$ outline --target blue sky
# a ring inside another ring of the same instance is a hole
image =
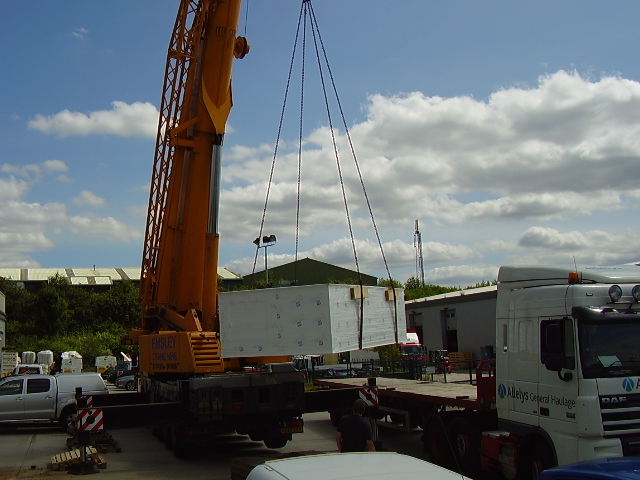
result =
[[[414,221],[418,219],[422,236],[426,282],[462,286],[496,278],[500,264],[615,264],[639,261],[638,201],[640,197],[640,65],[637,59],[639,4],[633,2],[515,1],[315,0],[313,5],[392,276],[403,281],[415,274]],[[168,44],[179,2],[151,0],[97,2],[73,1],[5,2],[0,23],[0,61],[0,267],[134,267],[140,265],[157,119]],[[221,264],[240,274],[251,273],[262,209],[300,5],[294,0],[245,0],[240,31],[251,43],[251,53],[234,64],[234,103],[225,140],[221,218]],[[355,268],[317,78],[311,61],[307,64],[303,151],[300,256]],[[278,243],[269,249],[269,265],[291,262],[294,250],[297,93],[291,93],[264,233],[277,235]],[[337,134],[354,223],[360,267],[364,273],[385,276],[374,235],[357,191],[342,127]]]

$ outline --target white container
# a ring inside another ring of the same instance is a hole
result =
[[[117,360],[115,356],[98,356],[95,360],[96,372],[101,373],[111,367],[115,367],[117,364]]]
[[[26,364],[35,364],[36,362],[36,353],[32,351],[26,351],[21,353],[21,363]]]
[[[37,361],[36,363],[44,366],[51,367],[52,364],[53,366],[54,359],[54,355],[52,351],[48,350],[46,350],[38,352],[37,357]]]
[[[62,358],[61,363],[61,372],[66,374],[67,373],[81,373],[83,366],[82,358],[68,357],[70,358]]]
[[[359,286],[328,284],[219,293],[219,308],[222,355],[227,358],[253,356],[326,354],[343,352],[395,343],[406,338],[406,326],[403,289],[395,289],[397,301],[393,302],[393,290],[382,287],[364,287],[362,293]],[[364,323],[361,322],[361,297],[365,297],[362,304]],[[359,341],[362,332],[362,346]]]

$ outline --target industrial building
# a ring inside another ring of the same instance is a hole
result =
[[[372,286],[377,286],[377,277],[360,273],[341,267],[333,265],[309,258],[305,258],[300,260],[260,271],[253,274],[244,276],[244,285],[250,286],[259,282],[264,282],[268,275],[270,286],[277,287],[311,285],[331,283],[347,283],[358,284],[360,275],[363,285]]]
[[[405,307],[408,328],[416,329],[427,351],[440,350],[446,350],[450,352],[473,352],[473,359],[484,359],[493,352],[495,340],[495,329],[497,285],[486,287],[457,291],[419,299],[407,301]]]
[[[68,280],[71,285],[83,286],[98,291],[108,290],[115,283],[121,281],[130,281],[137,285],[140,281],[141,267],[117,268],[98,268],[94,267],[90,268],[0,268],[0,278],[11,280],[22,285],[28,292],[36,292],[52,277],[58,275]],[[224,288],[228,290],[234,290],[240,287],[243,283],[242,277],[221,266],[218,270],[218,276]]]

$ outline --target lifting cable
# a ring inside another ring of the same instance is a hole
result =
[[[399,344],[397,324],[397,297],[380,236],[351,137],[324,44],[321,35],[311,0],[302,0],[286,85],[272,161],[258,239],[262,237],[268,203],[282,130],[283,123],[299,39],[302,26],[302,54],[300,78],[301,86],[298,140],[296,224],[295,234],[294,284],[298,283],[297,271],[299,240],[302,153],[305,82],[307,21],[311,29],[317,64],[329,126],[345,212],[360,290],[359,348],[362,348],[364,317],[364,289],[346,191],[327,91],[323,69],[324,63],[334,96],[362,190],[389,282],[394,306],[394,330],[395,342]],[[252,273],[252,289],[259,249],[257,244]]]

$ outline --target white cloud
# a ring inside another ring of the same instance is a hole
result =
[[[22,233],[16,232],[10,233],[4,232],[0,232],[0,242],[6,247],[2,249],[2,254],[7,256],[11,254],[18,254],[35,250],[40,250],[53,248],[54,246],[53,242],[42,233],[38,233],[34,232],[30,233]]]
[[[77,28],[76,28],[72,31],[72,35],[77,38],[84,38],[88,35],[89,31],[88,29],[81,27]]]
[[[46,174],[57,172],[64,172],[68,171],[67,165],[63,162],[59,160],[48,160],[38,164],[24,164],[24,165],[4,163],[0,168],[0,173],[6,173],[14,176],[21,177],[33,182],[41,181]]]
[[[68,219],[69,228],[74,234],[81,235],[92,238],[99,238],[105,240],[115,240],[126,243],[134,241],[138,241],[142,239],[142,234],[135,227],[126,224],[112,217],[100,218],[101,217],[73,216]]]
[[[482,273],[482,279],[491,280],[498,273],[491,260],[501,256],[514,263],[567,261],[573,248],[587,261],[633,261],[632,248],[614,249],[615,240],[605,242],[593,232],[559,231],[556,225],[637,209],[640,153],[640,83],[613,76],[592,80],[573,72],[560,71],[540,78],[533,88],[509,87],[492,94],[485,101],[466,96],[452,98],[430,97],[418,92],[394,96],[372,95],[366,106],[366,120],[351,127],[351,135],[372,208],[389,252],[390,266],[411,275],[416,252],[404,239],[411,236],[413,220],[418,217],[437,229],[440,237],[469,228],[470,236],[425,244],[425,264],[435,278],[456,282]],[[310,257],[348,267],[353,258],[348,240],[332,240],[344,237],[346,219],[328,128],[322,127],[309,134],[303,143],[300,236]],[[255,236],[262,212],[273,152],[269,144],[256,147],[234,146],[223,171],[222,226],[225,240],[244,242]],[[282,144],[279,150],[267,212],[265,232],[279,234],[279,238],[292,237],[297,201],[297,151],[295,145]],[[373,237],[366,209],[345,136],[337,132],[344,183],[357,238]],[[472,258],[484,263],[478,271],[469,265],[449,270],[433,269],[433,265],[468,263]],[[612,225],[611,237],[620,242],[625,236],[638,237],[635,229],[623,234],[617,225]],[[368,254],[376,249],[365,247],[361,256],[365,271],[371,267]],[[518,230],[526,232],[518,239]]]
[[[467,96],[448,98],[427,96],[418,92],[392,96],[372,95],[365,106],[366,119],[351,126],[351,137],[393,277],[403,280],[415,274],[415,250],[410,241],[414,219],[419,218],[430,229],[429,241],[423,244],[426,278],[432,283],[464,285],[495,278],[499,263],[570,263],[574,255],[581,263],[617,263],[636,260],[633,246],[640,235],[631,220],[637,216],[640,152],[640,83],[613,76],[592,80],[573,72],[562,71],[541,77],[533,88],[507,87],[482,100]],[[281,142],[263,232],[279,236],[278,248],[269,250],[275,264],[293,261],[296,206],[300,199],[299,258],[308,257],[353,269],[355,265],[329,128],[319,127],[304,138],[300,193],[297,184],[297,145]],[[233,244],[235,260],[224,264],[236,272],[250,273],[254,257],[245,255],[252,239],[258,234],[273,154],[273,145],[254,146],[235,145],[225,149],[220,219],[223,246]],[[114,102],[112,110],[86,113],[64,111],[52,116],[36,116],[29,124],[31,128],[60,136],[102,134],[154,138],[158,112],[151,104]],[[385,277],[383,264],[375,237],[345,135],[336,130],[342,173],[362,272]],[[0,180],[0,223],[3,217],[3,202],[20,201],[45,174],[57,174],[61,182],[72,178],[65,162],[52,160],[21,166],[4,164],[0,169],[8,177]],[[67,217],[63,207],[58,214],[57,231],[69,230],[78,235],[132,242],[143,236],[115,214],[104,218],[85,216]],[[72,200],[77,204],[105,208],[110,201],[84,190]],[[576,227],[581,221],[603,219],[609,224],[583,230]],[[146,205],[134,205],[121,211],[144,217]],[[19,209],[29,210],[28,204],[18,202]]]
[[[580,264],[611,265],[633,262],[638,259],[637,246],[640,242],[640,233],[629,229],[613,232],[601,230],[593,230],[561,232],[555,229],[546,227],[531,227],[522,234],[518,243],[519,250],[518,263],[541,264],[571,264],[575,261]]]
[[[68,171],[68,167],[65,163],[65,162],[58,160],[48,160],[43,162],[43,167],[47,170],[53,172],[66,172]]]
[[[98,196],[91,192],[86,190],[82,190],[79,195],[73,198],[72,202],[78,205],[84,206],[88,206],[98,208],[104,207],[108,204],[104,198]]]
[[[473,285],[482,281],[491,282],[497,279],[499,267],[494,265],[487,265],[481,264],[463,265],[455,265],[435,268],[425,272],[425,282],[431,284],[461,287],[462,288]]]
[[[4,202],[16,200],[21,198],[29,191],[30,187],[28,183],[24,181],[16,179],[12,177],[7,179],[0,178],[0,208]]]
[[[465,97],[446,98],[430,97],[418,92],[388,97],[372,94],[366,107],[367,119],[350,129],[368,193],[379,221],[394,222],[401,216],[430,219],[437,224],[516,220],[545,221],[625,208],[638,191],[637,166],[640,162],[640,118],[632,113],[640,110],[640,83],[610,76],[594,82],[574,72],[561,71],[541,78],[535,88],[508,88],[495,93],[486,101]],[[316,229],[335,224],[342,201],[332,148],[326,127],[309,134],[303,154],[301,204],[303,209],[302,228],[313,225]],[[233,160],[223,172],[225,182],[234,182],[223,194],[224,201],[232,204],[234,215],[254,224],[255,212],[261,212],[273,149],[264,145],[257,148],[235,147],[232,153]],[[296,151],[282,147],[278,158],[269,203],[270,214],[289,222],[296,202]],[[341,162],[350,206],[356,211],[364,209],[362,194],[344,136],[337,138],[342,148]]]
[[[140,204],[142,205],[134,205],[130,206],[127,210],[129,214],[133,217],[140,218],[146,218],[147,216],[148,209],[148,205],[144,204],[144,205]]]
[[[150,103],[137,102],[130,105],[120,101],[112,102],[113,109],[92,112],[88,114],[66,110],[51,116],[37,115],[28,124],[29,128],[49,134],[56,134],[61,137],[96,135],[113,135],[127,137],[155,138],[159,114],[156,108]]]
[[[66,209],[63,204],[54,202],[45,204],[31,203],[16,201],[7,201],[0,204],[0,231],[17,233],[21,232],[26,233],[32,233],[36,232],[40,233],[49,226],[54,226],[59,224],[66,218]]]

